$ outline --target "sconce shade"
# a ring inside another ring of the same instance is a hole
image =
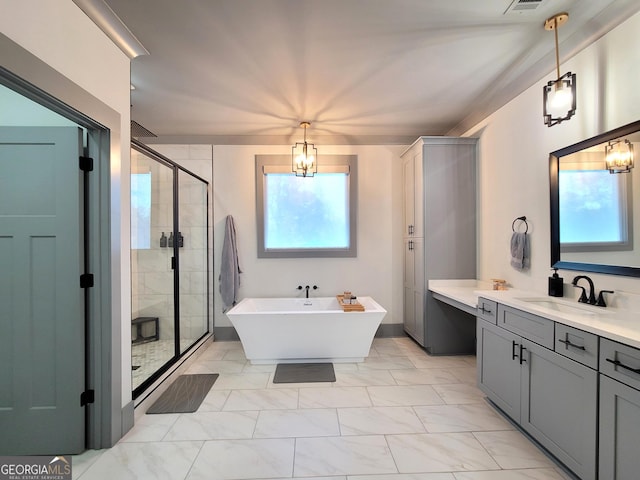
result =
[[[606,167],[610,173],[628,173],[634,166],[634,151],[632,143],[625,139],[626,140],[618,140],[610,142],[605,147],[605,159]]]
[[[302,143],[298,142],[292,147],[292,171],[296,176],[307,177],[313,177],[316,172],[317,174],[317,149],[315,145],[306,141],[306,129],[310,126],[310,122],[303,122],[299,125],[304,129],[304,140]]]
[[[556,80],[549,81],[543,88],[543,107],[544,123],[550,127],[569,119],[575,114],[576,108],[576,75],[569,72]]]

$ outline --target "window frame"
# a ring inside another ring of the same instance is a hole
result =
[[[291,170],[291,155],[255,155],[256,205],[257,235],[257,252],[258,258],[334,258],[357,257],[357,155],[321,155],[318,159],[318,175],[325,173],[346,173],[347,179],[349,218],[349,246],[345,248],[293,248],[265,249],[265,184],[268,172],[289,173],[293,176],[294,174]],[[313,182],[315,177],[306,177],[303,181]]]

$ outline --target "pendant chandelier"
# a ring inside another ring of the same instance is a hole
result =
[[[571,118],[575,114],[576,108],[576,75],[569,72],[561,76],[559,64],[558,28],[568,21],[569,13],[560,13],[551,17],[545,21],[544,28],[548,31],[553,30],[555,35],[556,69],[557,79],[548,82],[543,88],[543,109],[544,123],[549,127],[553,126]]]
[[[312,124],[309,122],[301,122],[300,125],[304,130],[304,139],[303,143],[297,142],[292,148],[292,171],[296,176],[307,177],[313,177],[316,172],[317,174],[317,150],[315,145],[306,141],[306,129]]]
[[[605,146],[605,159],[606,167],[610,173],[629,173],[634,166],[634,152],[632,143],[626,139],[624,140],[618,140],[610,142]]]

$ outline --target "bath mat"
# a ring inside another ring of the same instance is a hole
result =
[[[145,413],[149,414],[180,413],[190,413],[195,412],[202,402],[220,374],[194,374],[192,375],[180,375],[174,382],[156,401]]]
[[[320,382],[335,382],[336,380],[333,363],[286,363],[277,365],[273,381],[273,383],[297,383]]]

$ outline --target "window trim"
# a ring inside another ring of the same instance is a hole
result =
[[[348,183],[349,213],[349,247],[345,248],[265,249],[265,240],[264,229],[265,225],[264,212],[264,199],[266,172],[289,172],[294,175],[291,171],[291,155],[255,155],[256,202],[257,238],[257,252],[258,258],[334,258],[357,257],[357,155],[323,155],[318,157],[318,174],[327,173],[347,173]],[[314,181],[314,177],[308,177],[305,181]]]
[[[633,209],[631,175],[623,174],[614,174],[618,180],[618,192],[620,208],[618,212],[618,217],[620,221],[621,233],[622,239],[618,241],[580,242],[560,242],[560,252],[565,253],[606,252],[611,251],[629,251],[633,250]],[[585,161],[581,164],[566,162],[560,164],[558,175],[563,171],[577,172],[583,170],[589,171],[602,170],[602,162],[596,165]]]

